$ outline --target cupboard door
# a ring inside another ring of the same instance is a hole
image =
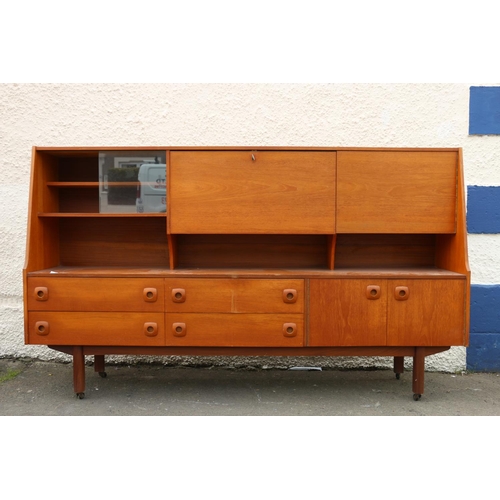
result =
[[[443,280],[412,279],[408,280],[389,280],[388,289],[389,300],[388,305],[388,324],[387,333],[388,345],[395,346],[441,346],[464,345],[465,337],[465,280]]]
[[[386,329],[387,285],[386,280],[346,279],[310,279],[310,303],[309,340],[308,345],[313,346],[386,346]]]
[[[171,233],[180,234],[333,234],[335,229],[335,152],[265,151],[199,151],[185,152],[175,151],[171,153],[169,169],[169,225]]]
[[[337,162],[337,233],[456,233],[457,152],[405,151],[339,151]]]

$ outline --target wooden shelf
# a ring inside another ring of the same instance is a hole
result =
[[[145,182],[134,181],[128,182],[108,182],[104,183],[96,181],[94,182],[83,182],[73,181],[69,182],[49,181],[46,185],[50,187],[63,188],[96,188],[104,184],[108,187],[135,187],[141,185],[146,185],[153,186],[157,184],[150,182],[149,183]]]
[[[446,270],[434,268],[416,269],[408,268],[395,270],[387,269],[348,269],[344,270],[284,269],[193,269],[178,269],[172,270],[167,267],[133,266],[57,266],[51,268],[30,272],[28,276],[75,276],[108,277],[118,276],[123,277],[147,276],[154,277],[181,277],[186,278],[191,277],[214,278],[275,278],[279,277],[292,278],[358,279],[382,278],[423,279],[464,279],[462,274]]]
[[[160,217],[166,218],[166,213],[71,213],[53,212],[49,213],[44,212],[38,213],[38,217],[47,218],[86,218],[90,217],[101,218],[143,218]]]

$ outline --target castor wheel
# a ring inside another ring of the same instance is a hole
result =
[[[415,393],[414,395],[413,393],[413,399],[414,401],[418,401],[420,400],[422,395],[420,394]]]
[[[80,393],[76,393],[77,398],[80,399],[84,399],[85,395],[85,393],[83,392],[78,392]]]
[[[400,374],[398,373],[397,372],[395,376],[397,380],[400,380]]]
[[[99,372],[99,376],[102,378],[106,378],[107,376],[107,372],[103,371],[104,372]]]

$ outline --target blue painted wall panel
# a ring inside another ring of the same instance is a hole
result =
[[[495,135],[500,134],[500,87],[470,87],[469,118],[469,135]]]
[[[466,355],[466,361],[467,369],[477,371],[481,371],[500,372],[500,285],[471,285],[470,324],[470,340]]]
[[[466,365],[468,370],[490,372],[500,372],[500,334],[484,333],[470,334],[470,345],[467,350],[467,356]]]
[[[500,187],[484,186],[468,186],[467,207],[467,228],[469,233],[500,233]]]
[[[470,314],[470,333],[496,333],[500,334],[500,285],[471,285]]]

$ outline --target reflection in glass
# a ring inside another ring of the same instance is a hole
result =
[[[166,153],[162,151],[100,151],[99,156],[99,179],[100,213],[166,213]]]

